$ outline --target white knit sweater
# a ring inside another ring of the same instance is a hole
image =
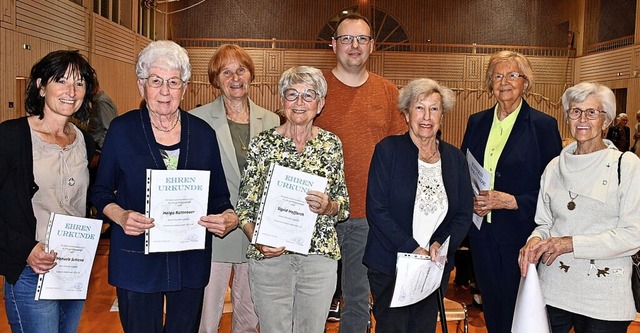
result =
[[[624,154],[621,164],[621,182],[618,186],[618,161],[620,153],[610,141],[604,140],[609,148],[584,155],[574,155],[577,146],[575,142],[564,148],[559,156],[548,164],[542,176],[535,219],[538,226],[531,235],[545,239],[551,237],[573,236],[574,253],[566,253],[558,257],[550,266],[540,263],[538,267],[543,294],[547,304],[571,312],[602,320],[635,320],[636,313],[631,292],[630,276],[632,269],[630,256],[640,249],[640,159],[633,153]],[[574,198],[575,210],[568,210],[567,205],[570,200],[569,190]]]

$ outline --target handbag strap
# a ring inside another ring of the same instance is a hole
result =
[[[620,156],[619,156],[617,172],[618,172],[618,185],[620,185],[621,181],[621,164],[622,158],[625,152],[622,152]]]
[[[640,251],[637,252],[637,253],[631,256],[633,264],[637,267],[640,268]],[[621,164],[622,158],[625,152],[622,152],[620,156],[619,156],[617,172],[618,172],[618,185],[620,185],[621,179]]]

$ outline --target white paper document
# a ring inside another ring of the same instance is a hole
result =
[[[324,192],[327,185],[327,178],[278,165],[274,162],[270,167],[265,185],[252,239],[252,244],[259,244],[276,247],[285,246],[286,250],[306,255],[308,253],[317,218],[317,214],[311,211],[305,199],[309,190]]]
[[[210,171],[196,170],[157,170],[147,169],[146,217],[154,218],[155,227],[145,230],[145,254],[157,252],[173,252],[200,249],[204,249],[207,229],[197,223],[201,217],[207,215],[209,188]]]
[[[551,332],[549,325],[549,319],[547,316],[547,309],[545,305],[540,286],[540,281],[538,277],[538,272],[535,264],[530,263],[527,272],[527,276],[520,279],[520,285],[518,288],[518,296],[516,300],[516,308],[513,313],[513,321],[511,327],[511,332],[516,333],[547,333]]]
[[[396,281],[390,307],[401,307],[417,303],[428,297],[440,286],[446,262],[450,238],[449,236],[441,246],[437,253],[435,262],[429,256],[406,253],[397,253],[396,276]]]
[[[89,281],[102,226],[102,220],[84,218],[51,213],[47,228],[45,249],[46,253],[52,250],[57,253],[56,266],[46,273],[39,275],[35,296],[35,300],[45,299],[50,300],[75,299],[86,299]]]
[[[475,158],[467,148],[466,154],[473,192],[477,196],[481,190],[489,190],[490,188],[491,174],[479,164]],[[473,222],[478,229],[480,229],[482,223],[483,217],[480,216],[474,213],[473,216]]]
[[[512,325],[512,333],[550,333],[550,328],[546,308],[541,289],[537,270],[535,264],[530,263],[527,272],[527,276],[521,279],[518,292]]]

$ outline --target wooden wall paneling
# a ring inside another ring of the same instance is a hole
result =
[[[315,67],[321,69],[327,69],[335,67],[336,63],[335,55],[332,50],[307,50],[303,53],[298,50],[285,50],[276,52],[282,52],[282,63],[283,67],[279,69],[275,68],[270,70],[270,75],[275,75],[279,78],[283,71],[294,66],[303,65]],[[372,62],[376,62],[377,57],[373,53],[370,57],[369,67]]]
[[[13,27],[15,24],[15,0],[0,0],[0,26],[7,27]]]
[[[283,71],[291,67],[291,63],[298,64],[304,64],[304,62],[296,61],[289,61],[289,63],[285,64],[285,51],[279,50],[265,50],[262,58],[263,60],[263,74],[266,76],[271,76],[280,77]]]
[[[627,125],[631,130],[631,137],[635,132],[635,126],[638,122],[636,118],[636,113],[640,108],[640,90],[640,78],[636,77],[629,80],[628,90],[627,97],[627,112],[629,120]],[[633,138],[631,143],[633,145]],[[634,91],[636,93],[630,93]]]
[[[631,63],[634,48],[630,46],[610,51],[588,55],[576,59],[577,82],[588,81],[604,81],[620,79],[628,79],[631,75]]]
[[[464,81],[476,81],[481,82],[484,75],[485,67],[483,64],[483,57],[479,56],[471,55],[466,55],[464,63],[464,76],[465,74]]]
[[[210,48],[189,48],[185,50],[187,50],[192,68],[192,75],[197,74],[207,74],[208,66],[209,61],[213,54],[214,54],[215,50]],[[208,78],[207,80],[204,82],[208,82]]]
[[[135,48],[136,41],[134,32],[99,15],[92,13],[94,21],[94,30],[95,42],[93,51],[97,54],[133,64],[137,55]]]
[[[0,72],[0,122],[9,119],[16,118],[17,104],[19,103],[16,99],[15,67],[13,66],[13,62],[16,58],[15,53],[15,43],[13,43],[15,36],[15,32],[6,28],[0,27],[0,43],[3,47],[0,47],[0,65],[2,69]],[[9,108],[9,102],[13,103],[13,108]]]
[[[540,82],[564,84],[571,81],[571,73],[566,70],[571,68],[571,59],[562,57],[527,57],[530,60],[535,80]]]
[[[633,48],[632,52],[631,67],[632,72],[631,75],[634,79],[640,76],[640,45],[634,45]]]
[[[382,76],[388,76],[384,72],[384,52],[373,52],[369,57],[367,65],[367,68],[369,71]],[[334,67],[336,62],[335,56],[332,52],[332,57],[333,65],[330,67]]]
[[[17,0],[16,5],[16,27],[17,31],[44,39],[73,47],[82,50],[87,50],[87,42],[85,34],[87,18],[87,15],[84,8],[70,1]]]
[[[135,69],[134,64],[128,61],[122,61],[98,54],[94,54],[91,61],[91,65],[96,71],[100,83],[100,87],[114,102],[118,110],[119,114],[138,108],[141,99],[136,82]]]
[[[449,54],[445,55],[437,54],[411,53],[390,52],[385,54],[384,73],[386,77],[392,77],[395,79],[413,79],[426,77],[439,81],[449,81],[460,82],[464,80],[465,60],[465,56],[457,54]]]
[[[193,74],[192,72],[192,76],[187,89],[184,96],[181,106],[184,110],[190,110],[196,107],[196,105],[201,104],[203,105],[209,103],[214,100],[218,93],[214,93],[214,88],[209,84],[208,79],[206,74]]]
[[[52,51],[62,49],[68,49],[68,47],[59,43],[7,29],[1,28],[3,32],[2,45],[2,54],[0,54],[3,66],[0,76],[6,84],[3,86],[0,101],[3,111],[6,107],[7,112],[0,115],[0,120],[5,120],[15,118],[23,115],[16,106],[12,109],[8,109],[8,102],[12,101],[15,106],[19,103],[23,104],[24,100],[17,100],[16,81],[16,77],[23,77],[28,78],[32,66],[45,55]],[[28,44],[28,49],[22,47]]]
[[[135,36],[136,38],[136,52],[135,50],[136,57],[139,53],[139,52],[151,42],[151,39],[148,38],[144,36],[136,34]]]

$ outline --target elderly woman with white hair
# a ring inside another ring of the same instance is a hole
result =
[[[268,172],[272,164],[276,164],[327,178],[328,184],[324,192],[310,190],[306,194],[306,201],[311,211],[317,214],[308,255],[298,254],[288,251],[285,246],[272,247],[261,244],[251,244],[247,255],[249,259],[249,276],[251,292],[262,333],[304,332],[323,332],[337,280],[337,260],[341,258],[335,226],[338,221],[346,220],[349,215],[349,203],[345,179],[342,143],[336,135],[313,125],[314,118],[322,111],[328,86],[320,70],[312,67],[301,66],[290,68],[283,73],[278,84],[285,122],[276,128],[264,131],[253,137],[249,145],[245,171],[241,182],[237,209],[241,226],[247,237],[252,238]]]
[[[616,147],[621,151],[625,151],[629,150],[630,146],[630,129],[627,125],[628,121],[628,117],[626,113],[619,113],[615,119],[615,125],[610,127],[607,133],[606,138],[613,142]]]
[[[104,143],[96,181],[92,191],[92,198],[99,212],[112,222],[109,262],[109,283],[115,286],[118,298],[120,319],[125,332],[198,332],[204,289],[209,280],[211,260],[211,233],[221,237],[237,226],[237,217],[233,210],[222,166],[215,133],[206,122],[181,110],[179,105],[191,74],[187,51],[172,41],[157,41],[151,43],[139,53],[136,65],[137,85],[146,105],[115,118],[111,124]],[[208,230],[204,249],[179,252],[145,253],[145,230],[155,227],[153,218],[145,217],[146,169],[179,170],[177,169],[210,170],[209,194],[207,214],[197,222]]]
[[[368,268],[368,276],[373,298],[373,311],[376,321],[376,332],[435,332],[437,317],[437,292],[413,305],[395,308],[389,308],[394,289],[397,253],[412,253],[430,256],[435,261],[437,251],[449,236],[448,261],[441,282],[441,288],[444,294],[454,262],[454,254],[467,233],[472,220],[473,198],[468,167],[463,153],[437,136],[445,113],[453,109],[456,95],[452,91],[433,80],[424,78],[412,81],[400,90],[398,107],[408,123],[409,131],[403,135],[389,136],[376,145],[369,170],[366,207],[368,221],[370,228],[363,261]]]
[[[626,332],[630,322],[637,317],[631,287],[632,261],[631,256],[640,249],[640,194],[637,190],[640,186],[640,160],[634,154],[621,152],[608,140],[602,138],[603,131],[615,118],[615,97],[611,89],[598,83],[582,82],[566,90],[562,97],[565,118],[575,142],[566,146],[559,155],[548,164],[542,176],[535,219],[538,226],[532,233],[519,255],[521,274],[526,276],[529,263],[537,263],[544,300],[547,306],[552,332],[569,332],[572,326],[576,333],[587,332]]]

